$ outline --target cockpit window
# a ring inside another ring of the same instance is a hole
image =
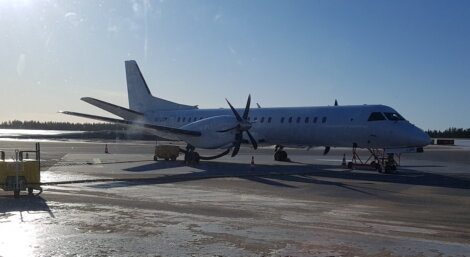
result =
[[[368,121],[376,121],[385,120],[385,119],[384,115],[380,112],[373,112],[369,117]]]
[[[405,120],[400,114],[396,113],[384,113],[388,120],[394,121]]]

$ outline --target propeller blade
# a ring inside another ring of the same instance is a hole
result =
[[[239,127],[238,123],[237,125],[231,128],[226,129],[217,131],[218,132],[222,133],[230,131],[238,128]]]
[[[240,144],[236,144],[234,147],[234,149],[231,155],[231,157],[233,157],[237,155],[239,151],[240,147]]]
[[[249,131],[247,131],[249,130],[245,131],[249,137],[254,149],[256,150],[258,146],[256,141]]]
[[[242,117],[246,120],[248,117],[250,108],[251,100],[251,95],[249,94],[246,106]]]
[[[238,121],[241,122],[243,120],[240,116],[239,114],[227,99],[226,100],[228,104],[235,116]]]
[[[237,155],[239,151],[242,141],[242,132],[238,133],[237,133],[235,137],[234,148],[234,149],[231,156],[233,157]]]

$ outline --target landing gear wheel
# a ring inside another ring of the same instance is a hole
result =
[[[28,194],[29,196],[33,196],[33,188],[32,187],[28,187]]]
[[[20,190],[16,190],[15,188],[14,193],[14,198],[19,198],[20,196]]]
[[[374,161],[373,161],[370,163],[371,167],[376,169],[378,164]]]
[[[188,152],[185,156],[185,163],[190,164],[199,164],[200,160],[200,155],[196,152]]]
[[[172,161],[176,161],[177,158],[176,157],[172,157],[171,159]]]
[[[197,152],[193,152],[191,159],[191,163],[195,164],[199,164],[200,160],[200,156]]]
[[[378,164],[377,167],[377,171],[380,173],[382,173],[383,169],[382,171],[382,165]]]
[[[158,160],[157,156],[154,156],[153,160],[154,158],[154,161],[158,161]]]
[[[385,168],[385,173],[398,173],[397,170],[397,169],[396,165],[386,165]]]
[[[288,161],[288,157],[287,152],[286,152],[282,150],[278,150],[280,151],[276,151],[274,155],[274,159],[277,161],[281,161],[284,162]]]
[[[279,161],[279,153],[277,150],[274,154],[274,159],[275,161]]]
[[[353,162],[349,162],[347,166],[349,170],[350,168],[351,170],[355,167],[354,166]]]

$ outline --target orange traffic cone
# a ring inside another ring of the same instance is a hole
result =
[[[251,160],[251,164],[250,168],[253,172],[255,165],[254,160],[254,156],[252,156]]]

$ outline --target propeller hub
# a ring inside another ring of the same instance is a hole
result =
[[[246,131],[250,129],[251,129],[252,125],[251,122],[248,121],[248,120],[244,120],[240,122],[239,125],[239,130],[242,131]]]
[[[243,137],[243,133],[247,134],[252,144],[254,149],[257,149],[257,143],[255,139],[251,134],[249,131],[252,126],[252,124],[248,119],[250,107],[251,97],[249,94],[245,109],[243,113],[243,115],[240,115],[227,99],[226,100],[229,106],[238,122],[238,125],[235,127],[238,131],[235,136],[235,140],[233,146],[233,148],[232,157],[236,156],[239,151],[242,141]],[[227,131],[229,130],[223,130],[225,131],[223,132]]]

